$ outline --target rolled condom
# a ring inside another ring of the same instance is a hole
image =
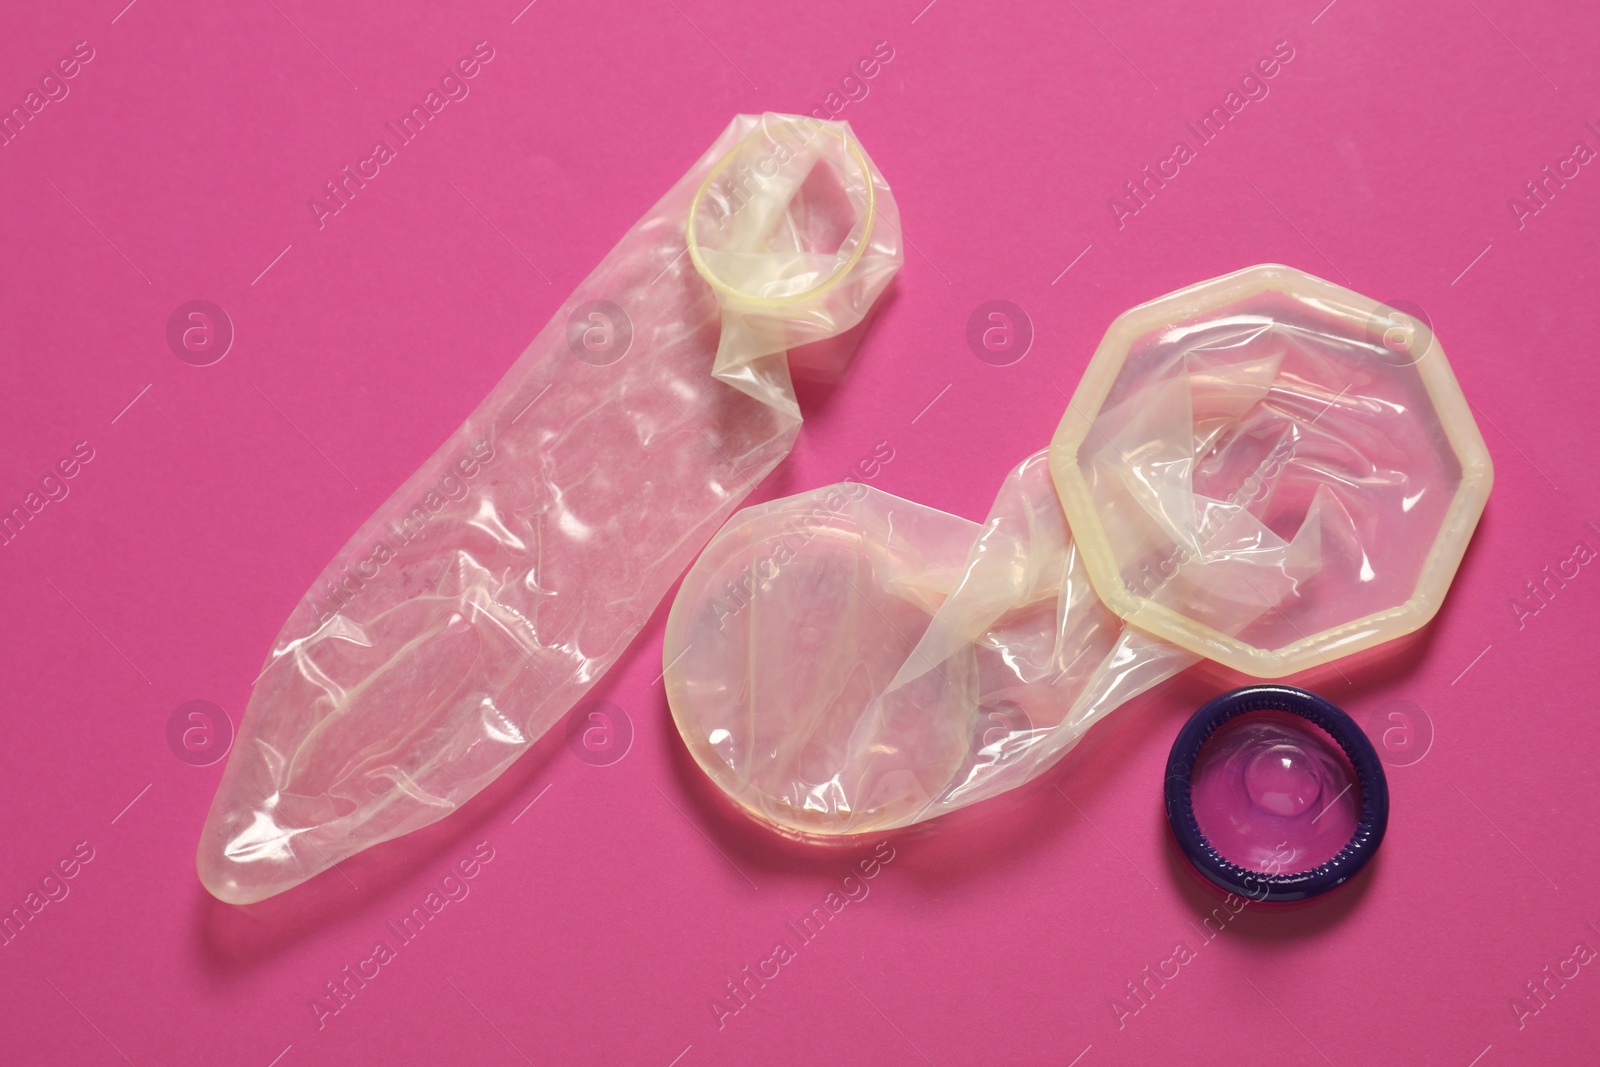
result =
[[[677,727],[701,768],[743,809],[781,832],[800,838],[877,832],[933,818],[1016,787],[1049,769],[1105,714],[1205,656],[1263,678],[1297,672],[1419,628],[1436,612],[1486,501],[1493,475],[1488,454],[1438,341],[1422,320],[1306,274],[1270,264],[1199,284],[1120,315],[1095,354],[1050,446],[1023,460],[1005,479],[982,525],[852,482],[756,506],[735,514],[687,575],[670,612],[663,652],[666,688]]]
[[[785,353],[803,354],[859,325],[903,261],[898,213],[888,186],[845,123],[770,114],[738,117],[680,181],[632,227],[537,336],[481,405],[335,556],[285,624],[258,679],[199,842],[197,865],[202,884],[223,901],[248,904],[286,890],[360,850],[436,822],[480,791],[568,711],[623,652],[703,544],[753,487],[790,452],[801,422]]]

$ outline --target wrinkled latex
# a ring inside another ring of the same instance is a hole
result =
[[[1005,480],[982,526],[852,482],[748,508],[728,522],[684,580],[669,619],[663,651],[668,698],[679,730],[700,766],[746,811],[795,837],[877,832],[935,817],[1007,791],[1043,773],[1116,707],[1198,660],[1212,646],[1185,647],[1122,616],[1152,603],[1270,658],[1305,641],[1327,659],[1354,650],[1350,627],[1382,640],[1426,620],[1453,572],[1488,491],[1489,460],[1460,396],[1431,390],[1450,373],[1431,334],[1425,356],[1391,351],[1362,325],[1377,305],[1287,268],[1255,268],[1130,312],[1108,334],[1051,447],[1025,459]],[[1068,523],[1059,475],[1063,467],[1084,473],[1078,496],[1092,507],[1083,523]],[[1078,532],[1092,523],[1112,575],[1097,582]],[[1201,298],[1242,278],[1253,284],[1218,308]],[[1351,307],[1330,317],[1330,290]],[[1150,327],[1124,336],[1125,319]],[[1423,589],[1428,603],[1406,616]]]
[[[1442,349],[1426,324],[1330,283],[1284,267],[1263,265],[1146,304],[1120,317],[1097,352],[1055,435],[1050,454],[1053,475],[1097,592],[1123,618],[1200,654],[1257,677],[1277,677],[1320,665],[1416,629],[1436,613],[1486,500],[1492,477],[1488,453]]]
[[[229,903],[253,902],[290,888],[361,849],[436,822],[481,790],[569,710],[622,653],[700,547],[752,488],[790,451],[800,424],[786,351],[840,335],[860,323],[902,262],[898,214],[888,187],[844,123],[772,115],[739,117],[583,282],[475,412],[338,553],[288,620],[257,682],[200,840],[197,871],[208,890]]]

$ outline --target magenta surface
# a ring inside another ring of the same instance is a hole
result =
[[[1191,776],[1191,802],[1200,831],[1223,858],[1248,870],[1271,874],[1289,874],[1309,870],[1331,859],[1348,843],[1359,822],[1360,789],[1348,760],[1326,733],[1304,719],[1280,713],[1260,712],[1231,718],[1214,732],[1198,755]]]
[[[60,0],[0,14],[0,105],[39,108],[0,154],[0,506],[39,509],[0,552],[6,741],[0,760],[0,907],[31,914],[0,949],[0,1024],[9,1063],[343,1066],[367,1063],[1058,1063],[1246,1062],[1499,1064],[1587,1062],[1600,1021],[1594,633],[1600,632],[1600,480],[1593,280],[1600,275],[1600,75],[1595,4],[1225,0],[1222,4],[732,3],[202,3],[197,0]],[[803,393],[808,420],[794,455],[751,501],[858,476],[887,491],[977,520],[1010,466],[1045,443],[1106,324],[1132,304],[1256,262],[1281,261],[1428,315],[1473,403],[1496,463],[1495,494],[1440,617],[1406,646],[1297,680],[1350,712],[1384,753],[1394,812],[1380,857],[1342,893],[1289,912],[1219,904],[1169,846],[1159,786],[1173,736],[1194,708],[1242,680],[1201,668],[1106,719],[1054,773],[1004,798],[854,850],[804,851],[729,813],[681,748],[659,684],[662,611],[599,689],[584,730],[559,730],[461,814],[254,909],[208,899],[192,872],[196,837],[222,768],[217,761],[277,630],[332,553],[477,405],[569,291],[737,112],[824,107],[851,123],[895,189],[909,242],[906,266],[841,385]],[[309,206],[483,40],[496,56],[321,227]],[[1022,311],[1005,353],[968,346],[969,319],[991,300]],[[225,332],[167,335],[175,311],[203,299],[228,315]],[[1217,107],[1232,117],[1204,142],[1193,130]]]

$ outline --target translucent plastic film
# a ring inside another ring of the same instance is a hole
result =
[[[822,835],[874,832],[931,818],[1013,788],[1049,768],[1110,710],[1208,654],[1254,674],[1283,674],[1413,630],[1435,612],[1485,502],[1491,476],[1487,454],[1437,341],[1421,322],[1287,267],[1258,267],[1169,296],[1119,317],[1096,354],[1051,446],[1012,471],[982,526],[852,483],[753,507],[732,518],[690,572],[672,608],[663,653],[668,694],[679,730],[702,768],[747,811],[791,834]]]
[[[1277,678],[1413,631],[1436,613],[1486,501],[1492,478],[1489,456],[1439,343],[1424,322],[1302,272],[1271,266],[1253,268],[1157,300],[1121,316],[1108,332],[1060,424],[1051,449],[1051,469],[1098,594],[1119,614],[1154,633],[1249,674]]]
[[[220,899],[243,904],[281,892],[361,849],[436,822],[482,789],[559,719],[617,659],[712,532],[791,448],[801,420],[789,378],[788,350],[841,334],[860,323],[902,262],[899,221],[889,188],[845,124],[766,114],[739,118],[582,283],[477,410],[354,536],[322,573],[281,632],[257,683],[200,841],[197,866],[204,885]]]

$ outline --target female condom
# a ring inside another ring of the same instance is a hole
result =
[[[792,448],[802,420],[790,379],[790,352],[826,371],[823,342],[859,325],[903,261],[898,213],[889,187],[845,123],[769,114],[739,117],[589,275],[468,419],[339,551],[286,622],[257,681],[200,839],[196,863],[202,884],[223,902],[248,903],[278,894],[363,849],[441,820],[489,784],[569,710],[616,661],[709,536]]]
[[[1418,629],[1438,611],[1493,483],[1489,455],[1441,346],[1424,321],[1283,265],[1263,265],[1186,288],[1120,315],[1096,351],[1049,445],[1012,469],[981,525],[853,482],[759,505],[735,514],[688,573],[671,609],[663,650],[665,684],[676,725],[698,765],[740,808],[779,832],[802,839],[878,832],[934,818],[1017,787],[1049,769],[1109,712],[1204,657],[1264,679],[1311,669]]]

